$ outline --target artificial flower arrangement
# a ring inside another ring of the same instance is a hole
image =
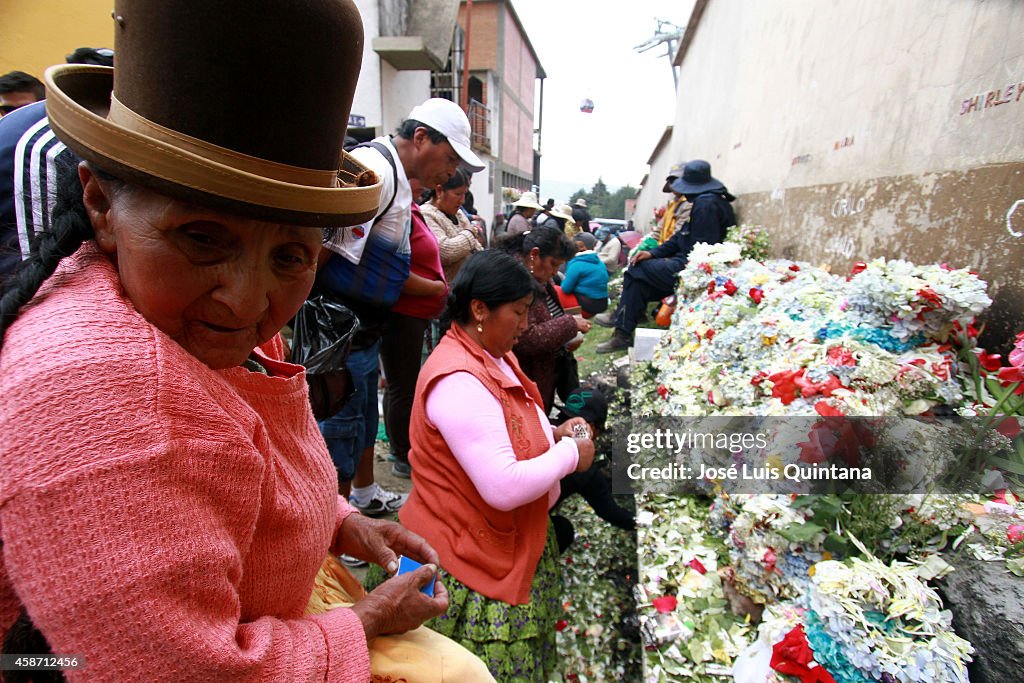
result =
[[[762,643],[762,665],[777,659],[781,666],[758,680],[883,681],[965,681],[971,645],[956,636],[927,581],[937,575],[896,558],[912,558],[933,569],[937,550],[961,546],[986,559],[1005,558],[1011,571],[1024,573],[1024,508],[1011,492],[1000,490],[991,495],[811,496],[762,494],[728,495],[719,490],[707,514],[700,497],[643,500],[641,507],[654,523],[682,528],[679,549],[671,551],[641,538],[641,618],[653,633],[659,596],[674,596],[664,577],[691,571],[689,553],[712,547],[719,580],[706,586],[707,596],[741,605],[738,613],[764,618],[760,631],[723,629],[745,623],[717,620],[713,632],[704,632],[680,597],[669,612],[683,623],[684,647],[670,638],[647,643],[647,681],[672,681],[687,676],[742,680],[742,665],[723,676],[716,668],[701,670],[702,652],[718,652],[711,664],[737,658],[723,643],[722,631]],[[1018,424],[1001,421],[1024,410],[1024,332],[1020,335],[1007,363],[975,346],[974,318],[990,304],[983,281],[970,271],[883,259],[858,264],[844,277],[804,263],[744,259],[744,237],[735,230],[729,243],[696,246],[680,279],[679,306],[650,367],[634,370],[634,416],[869,416],[918,415],[939,406],[958,407],[962,415],[992,415],[1009,441],[1019,434]],[[891,441],[920,447],[935,440],[927,427],[902,424]],[[990,488],[1023,469],[1013,457],[996,463],[1003,469]],[[867,555],[860,542],[867,542],[887,563]],[[1009,442],[1024,463],[1020,438]],[[914,610],[899,612],[910,600],[917,601]],[[693,531],[694,520],[704,520],[703,530]]]
[[[965,328],[991,303],[982,280],[967,271],[878,259],[867,264],[857,264],[849,276],[842,277],[804,263],[781,260],[763,261],[741,260],[741,244],[730,242],[717,245],[696,244],[681,275],[678,306],[671,326],[655,353],[654,364],[660,375],[662,415],[880,415],[921,413],[938,403],[957,404],[962,400],[962,390],[954,375],[958,357],[948,339],[955,326]]]

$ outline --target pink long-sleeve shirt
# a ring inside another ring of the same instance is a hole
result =
[[[55,653],[85,655],[85,669],[65,671],[68,680],[134,681],[368,681],[369,654],[360,621],[350,609],[336,609],[315,617],[303,615],[316,573],[327,552],[340,552],[333,539],[351,509],[338,498],[336,474],[310,411],[302,368],[262,356],[273,377],[239,368],[212,371],[141,317],[124,295],[111,262],[90,242],[64,263],[5,336],[0,362],[0,531],[4,551],[0,565],[0,635],[5,633],[23,605]]]
[[[547,493],[549,509],[559,499],[561,478],[575,471],[578,464],[578,449],[573,438],[563,438],[556,445],[550,431],[546,432],[551,448],[544,454],[528,460],[517,460],[510,439],[500,403],[477,379],[467,372],[456,372],[439,380],[427,398],[425,407],[428,418],[443,435],[453,454],[484,500],[498,510],[509,511],[533,501]],[[504,374],[519,383],[512,369],[502,358],[492,358]],[[480,444],[488,444],[487,457],[481,457]],[[543,424],[548,421],[538,405],[537,411]]]

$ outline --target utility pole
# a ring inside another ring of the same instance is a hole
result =
[[[672,64],[683,32],[682,28],[668,21],[662,20],[656,18],[657,28],[654,36],[643,43],[634,47],[635,51],[642,53],[663,45],[667,46],[665,54],[671,66],[675,87],[678,88],[678,67]]]

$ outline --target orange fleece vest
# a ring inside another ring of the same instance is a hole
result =
[[[428,421],[425,408],[426,398],[439,379],[458,371],[470,372],[500,401],[512,446],[518,460],[534,458],[551,448],[544,432],[551,427],[541,421],[535,406],[543,404],[535,384],[521,370],[513,354],[503,356],[523,386],[516,386],[481,347],[454,323],[420,370],[410,424],[411,449],[409,456],[413,469],[413,490],[398,514],[403,525],[425,538],[437,550],[443,567],[453,576],[478,593],[513,605],[528,603],[534,573],[545,544],[548,519],[547,494],[528,504],[507,512],[494,509],[484,501],[435,426]],[[480,443],[478,457],[489,457],[493,452],[492,444]]]

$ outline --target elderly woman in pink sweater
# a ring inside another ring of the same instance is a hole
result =
[[[51,225],[0,298],[0,543],[0,632],[10,652],[24,654],[40,635],[52,653],[85,656],[68,680],[367,681],[370,677],[368,641],[379,635],[404,632],[447,610],[449,596],[439,583],[430,598],[419,589],[433,580],[438,555],[423,539],[393,523],[362,517],[338,496],[336,474],[311,412],[302,368],[285,362],[278,330],[294,315],[311,289],[324,226],[350,226],[372,218],[379,201],[380,181],[347,159],[337,168],[362,48],[360,17],[350,0],[308,1],[266,5],[256,17],[231,2],[202,7],[148,0],[120,0],[117,12],[117,81],[107,67],[61,66],[47,71],[49,126],[85,163],[65,175]],[[394,570],[402,553],[428,565],[390,580],[352,606],[307,617],[306,608],[318,569],[327,554],[344,551]],[[269,98],[252,107],[253,92],[293,93],[295,73],[316,73],[323,87],[305,87],[301,97]],[[288,52],[289,60],[255,61],[244,70],[224,55],[251,54],[273,44]],[[189,84],[185,98],[168,73]]]

